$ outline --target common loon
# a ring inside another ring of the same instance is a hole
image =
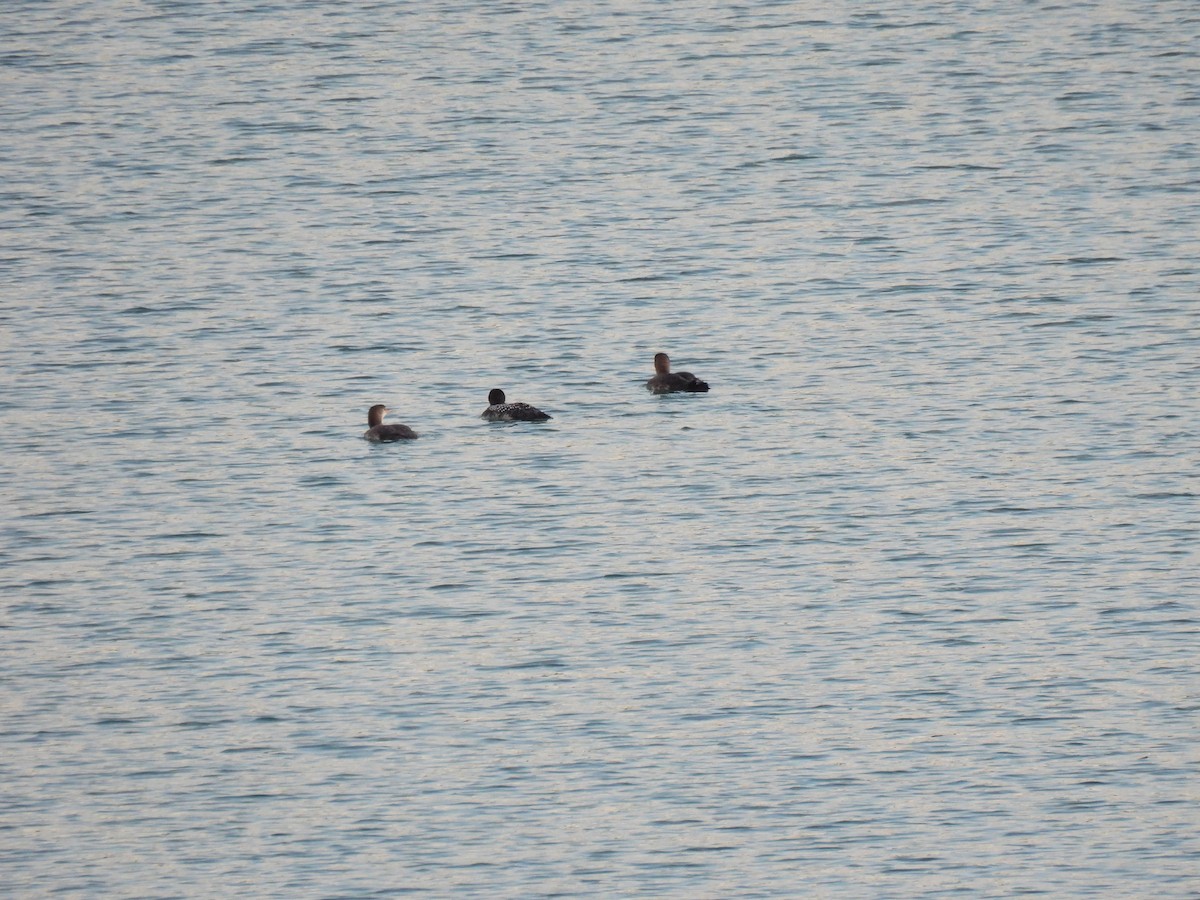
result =
[[[400,424],[383,424],[383,419],[388,410],[384,404],[378,404],[371,407],[368,414],[368,429],[363,435],[364,439],[374,442],[387,442],[417,438],[418,434],[406,425]]]
[[[670,357],[665,353],[660,352],[654,356],[655,375],[646,382],[647,389],[656,394],[675,392],[709,392],[709,385],[689,372],[670,372]]]
[[[492,389],[488,396],[489,406],[480,416],[490,421],[524,421],[528,422],[549,420],[552,416],[526,403],[507,403],[504,391],[499,389]]]

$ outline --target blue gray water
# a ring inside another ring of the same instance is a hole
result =
[[[174,2],[165,0],[11,0],[0,9],[0,499],[0,872],[12,896],[674,896],[1197,896],[1200,891],[1200,559],[1200,227],[1200,14],[1193,3],[881,3],[857,13],[801,3]],[[653,397],[642,388],[657,350],[713,384],[709,395]],[[542,426],[485,424],[478,417],[493,386],[554,415]],[[373,446],[360,439],[373,402],[422,434],[413,444]]]

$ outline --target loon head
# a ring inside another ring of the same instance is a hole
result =
[[[381,424],[388,408],[383,404],[376,404],[370,408],[368,415],[368,423],[369,427],[374,427]]]

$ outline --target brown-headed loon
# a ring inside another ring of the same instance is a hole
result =
[[[676,392],[709,392],[709,385],[689,372],[670,372],[670,357],[665,353],[660,352],[655,355],[654,359],[655,375],[646,382],[646,388],[656,394]]]
[[[418,437],[417,433],[407,426],[402,424],[383,424],[383,419],[388,410],[384,404],[376,404],[370,408],[368,415],[368,429],[363,435],[364,439],[374,442],[387,442],[414,439]]]

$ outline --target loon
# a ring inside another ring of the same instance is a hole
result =
[[[551,416],[540,410],[526,403],[506,403],[505,391],[498,389],[492,389],[488,396],[489,407],[481,414],[481,418],[491,421],[524,421],[528,422],[549,420]]]
[[[670,357],[665,353],[660,352],[654,356],[655,375],[646,382],[647,389],[656,394],[676,392],[709,392],[709,385],[689,372],[670,372]]]
[[[378,404],[371,407],[368,414],[368,423],[370,427],[363,435],[364,439],[374,442],[387,442],[417,438],[418,434],[406,425],[400,424],[383,424],[383,419],[388,410],[384,404]]]

